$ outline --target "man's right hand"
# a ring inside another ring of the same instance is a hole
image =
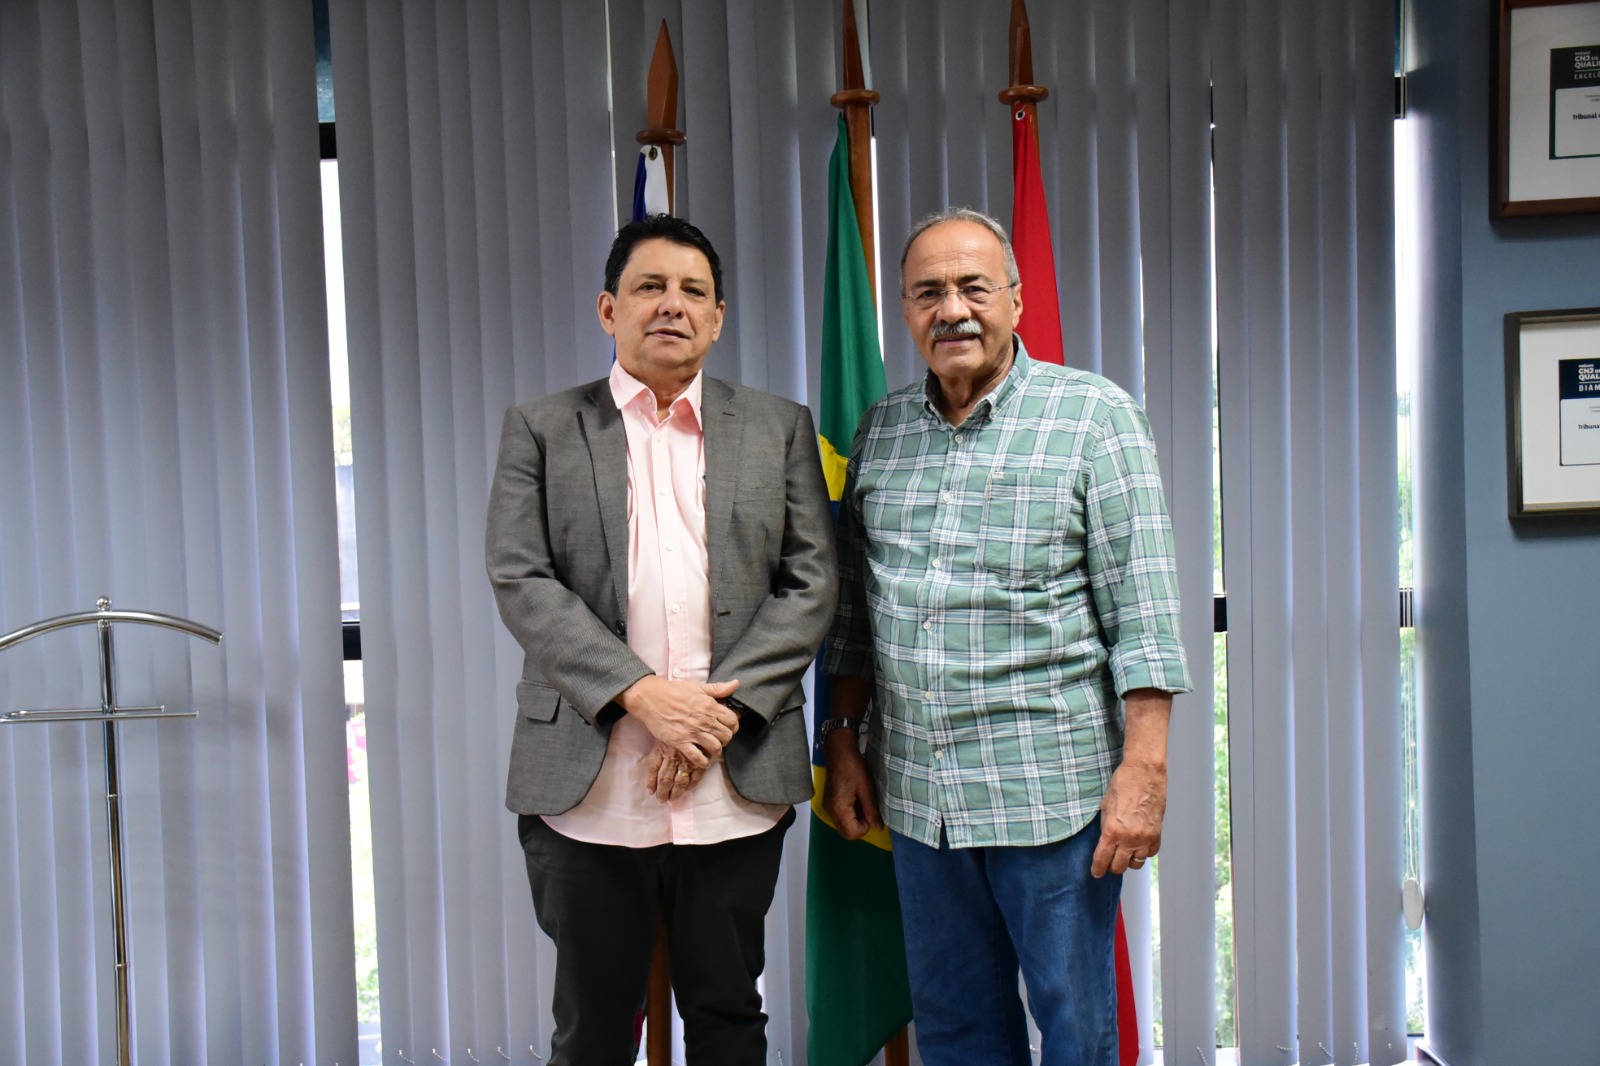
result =
[[[704,769],[731,739],[739,724],[738,713],[717,701],[730,697],[740,685],[737,680],[706,684],[670,680],[654,675],[646,675],[625,689],[615,701],[623,710],[639,719],[656,739],[674,750],[694,769]]]
[[[857,735],[853,729],[835,729],[823,740],[828,765],[823,797],[824,808],[833,819],[845,840],[858,840],[871,829],[883,827],[869,770],[859,749]]]

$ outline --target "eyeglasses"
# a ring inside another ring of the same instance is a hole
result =
[[[992,287],[972,283],[954,287],[939,287],[930,285],[917,288],[911,293],[902,295],[902,300],[909,302],[919,310],[925,311],[934,309],[944,303],[949,293],[954,292],[960,300],[970,307],[978,308],[988,305],[995,296],[1014,287],[1018,283],[1013,283]]]

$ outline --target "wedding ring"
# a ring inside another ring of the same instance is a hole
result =
[[[689,776],[688,770],[681,768],[679,768],[675,776],[679,779],[687,779]]]

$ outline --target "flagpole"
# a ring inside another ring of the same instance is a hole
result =
[[[831,96],[830,103],[843,111],[848,131],[852,196],[875,305],[877,301],[872,184],[871,125],[871,107],[879,101],[880,94],[865,87],[859,38],[852,0],[843,0],[843,89]]]
[[[871,108],[880,100],[880,94],[866,87],[860,42],[853,0],[842,0],[843,18],[843,89],[831,96],[830,103],[843,111],[849,143],[851,197],[854,205],[874,306],[878,303],[875,238],[872,185],[873,165],[871,146]],[[890,1037],[884,1048],[885,1066],[910,1066],[908,1029],[903,1027]]]
[[[676,127],[679,84],[679,73],[666,20],[662,19],[647,76],[646,128],[636,133],[636,142],[662,152],[669,215],[675,208],[675,186],[674,161],[675,147],[686,143],[686,134]],[[671,1066],[672,1013],[670,967],[667,930],[664,917],[658,919],[657,939],[647,988],[646,1009],[646,1066]]]
[[[1012,129],[1014,181],[1011,238],[1028,313],[1018,322],[1017,329],[1033,359],[1060,364],[1065,362],[1055,267],[1040,156],[1037,105],[1049,95],[1047,88],[1033,83],[1031,33],[1024,0],[1013,0],[1009,30],[1009,71],[1012,84],[997,95],[1007,106]]]

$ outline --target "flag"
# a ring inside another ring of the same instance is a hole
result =
[[[636,222],[651,214],[670,214],[669,192],[667,185],[663,152],[657,146],[647,145],[641,148],[636,168],[636,176],[631,219]]]
[[[1040,168],[1036,121],[1030,109],[1018,106],[1013,115],[1014,198],[1011,237],[1026,309],[1015,327],[1032,359],[1065,364],[1057,286],[1048,214]],[[1114,948],[1120,1066],[1135,1066],[1139,1056],[1139,1028],[1124,921],[1119,907],[1116,924]]]
[[[641,147],[637,163],[631,217],[631,221],[640,221],[648,215],[671,213],[669,191],[666,176],[663,150],[654,145],[646,145]],[[616,347],[613,341],[612,363],[616,361]]]
[[[875,830],[862,840],[846,842],[820,804],[827,773],[820,742],[814,736],[813,755],[816,791],[811,814],[807,896],[807,955],[808,1053],[811,1066],[865,1066],[893,1034],[909,1023],[912,1014],[900,912],[886,830]],[[877,332],[875,307],[850,184],[849,149],[845,119],[841,116],[829,177],[829,232],[824,287],[819,438],[830,495],[837,511],[854,431],[867,408],[887,391]],[[818,669],[814,686],[815,721],[828,717],[827,676]]]
[[[1030,356],[1041,361],[1064,364],[1064,357],[1055,269],[1048,214],[1039,162],[1037,130],[1033,114],[1026,108],[1018,107],[1013,116],[1014,199],[1011,238],[1022,287],[1025,310],[1016,328]]]

